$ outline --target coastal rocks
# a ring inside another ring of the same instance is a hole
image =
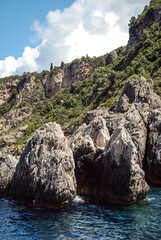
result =
[[[0,197],[5,197],[6,195],[5,189],[7,185],[11,180],[15,171],[17,163],[18,162],[16,158],[10,155],[6,155],[8,156],[6,158],[2,158],[1,156],[0,161]]]
[[[95,117],[90,123],[91,124],[87,125],[84,123],[73,135],[71,139],[71,147],[75,155],[77,152],[81,152],[84,154],[86,154],[86,152],[84,153],[84,151],[87,147],[91,149],[91,151],[94,151],[99,148],[105,148],[110,137],[106,124],[105,120],[100,116],[99,117]]]
[[[161,106],[160,98],[157,95],[153,93],[153,82],[152,80],[141,77],[139,81],[134,80],[128,81],[118,102],[117,103],[117,114],[111,111],[111,109],[107,110],[106,116],[106,120],[103,120],[109,132],[108,139],[103,147],[96,148],[96,141],[94,141],[94,135],[91,136],[89,133],[93,132],[98,128],[93,123],[96,119],[103,118],[99,115],[105,115],[102,110],[96,110],[88,113],[83,121],[89,123],[88,126],[84,123],[73,136],[72,141],[72,147],[76,164],[76,175],[78,188],[77,192],[82,195],[86,195],[94,199],[104,201],[121,204],[131,204],[145,198],[149,189],[148,185],[145,179],[145,167],[146,169],[146,179],[150,178],[148,183],[152,183],[152,175],[157,175],[157,183],[159,183],[160,168],[160,134],[159,130],[161,116],[160,115],[160,110],[157,108]],[[152,110],[153,112],[150,128],[151,133],[149,134],[148,126]],[[157,155],[156,160],[151,160],[150,158],[154,157],[154,153]],[[88,132],[89,126],[93,126],[93,130]],[[154,162],[156,167],[153,168],[155,172],[151,173]],[[149,141],[147,146],[148,135],[149,137]],[[147,156],[150,156],[147,161],[146,160]]]
[[[98,157],[98,156],[105,148],[107,144],[110,137],[106,124],[105,120],[100,116],[99,117],[95,117],[90,123],[89,125],[83,124],[73,135],[71,139],[71,147],[73,151],[75,161],[76,165],[75,174],[76,172],[77,186],[77,193],[88,195],[91,190],[90,187],[91,181],[93,181],[94,175],[91,175],[92,172],[94,159]]]
[[[98,178],[96,183],[95,181],[95,191],[92,193],[94,197],[100,200],[107,201],[114,203],[125,204],[131,204],[145,198],[149,189],[148,185],[145,181],[145,173],[140,167],[137,160],[137,150],[128,132],[124,127],[116,129],[108,143],[105,152],[99,156],[96,160],[95,167],[95,173],[98,177],[97,172],[102,169],[102,173],[99,180]]]
[[[147,144],[147,156],[145,165],[146,179],[149,184],[154,185],[160,185],[161,187],[161,108],[156,110],[155,109],[152,113],[151,118],[151,123],[149,126],[149,134]]]
[[[76,195],[76,184],[74,172],[74,168],[75,166],[72,152],[68,144],[68,141],[64,135],[61,129],[60,125],[51,122],[44,125],[36,131],[28,142],[21,156],[14,175],[12,180],[8,187],[8,192],[9,196],[15,199],[26,202],[28,204],[36,206],[54,208],[61,208],[70,204]]]

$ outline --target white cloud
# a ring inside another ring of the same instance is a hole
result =
[[[22,56],[17,59],[16,59],[12,56],[10,56],[0,61],[0,77],[4,77],[6,76],[18,74],[22,74],[25,71],[31,71],[31,72],[35,71],[39,69],[38,64],[36,61],[39,55],[38,47],[36,48],[30,48],[29,46],[25,48],[23,53]]]
[[[128,22],[131,16],[135,15],[135,16],[143,10],[144,5],[148,4],[149,0],[122,0],[121,2],[118,0],[77,0],[68,8],[61,12],[60,10],[51,11],[47,14],[45,23],[42,25],[36,20],[32,27],[35,32],[38,40],[42,43],[35,48],[26,47],[21,57],[17,59],[13,57],[8,57],[4,60],[0,61],[0,76],[3,77],[7,75],[18,74],[29,71],[40,71],[43,69],[48,69],[52,61],[56,65],[60,65],[61,61],[67,62],[71,61],[75,58],[88,54],[90,56],[96,56],[104,54],[122,45],[126,45],[128,38]]]

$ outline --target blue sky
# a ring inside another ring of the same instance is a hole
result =
[[[61,61],[68,62],[87,54],[92,57],[99,56],[111,51],[119,46],[126,45],[128,40],[128,22],[132,15],[136,16],[142,12],[145,5],[149,4],[149,0],[93,0],[7,0],[0,0],[0,30],[1,34],[0,41],[0,77],[18,74],[20,75],[28,71],[32,72],[35,71],[39,72],[49,68],[51,61],[55,65],[59,66]]]
[[[15,57],[19,57],[22,53],[24,48],[29,45],[32,47],[35,47],[37,43],[34,43],[34,35],[32,30],[30,29],[33,24],[34,20],[37,20],[44,24],[45,17],[50,10],[54,10],[58,9],[62,10],[70,6],[73,2],[73,0],[15,0],[0,0],[0,30],[1,34],[0,41],[0,59],[3,59],[10,55]]]

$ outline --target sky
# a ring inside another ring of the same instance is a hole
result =
[[[74,0],[0,0],[0,30],[1,34],[0,39],[0,77],[15,75],[21,75],[25,72],[39,72],[45,69],[49,70],[51,62],[55,66],[59,66],[63,60],[66,63],[87,54],[91,57],[96,56],[100,56],[118,47],[126,45],[129,37],[128,30],[128,24],[131,16],[138,16],[143,10],[145,6],[149,4],[149,0]]]

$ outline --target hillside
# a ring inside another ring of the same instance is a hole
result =
[[[50,71],[42,71],[42,73],[25,73],[21,76],[17,76],[7,77],[0,80],[0,137],[1,159],[5,158],[8,153],[14,156],[19,156],[25,144],[34,131],[43,124],[50,121],[55,121],[60,124],[67,135],[72,134],[76,127],[82,123],[85,116],[88,111],[98,108],[109,108],[114,105],[119,98],[123,88],[128,79],[133,79],[137,80],[142,76],[154,79],[154,92],[161,96],[161,0],[153,0],[136,19],[132,17],[129,24],[129,41],[127,46],[119,48],[98,58],[83,57],[75,60],[69,64],[62,63],[60,67],[56,67]]]

